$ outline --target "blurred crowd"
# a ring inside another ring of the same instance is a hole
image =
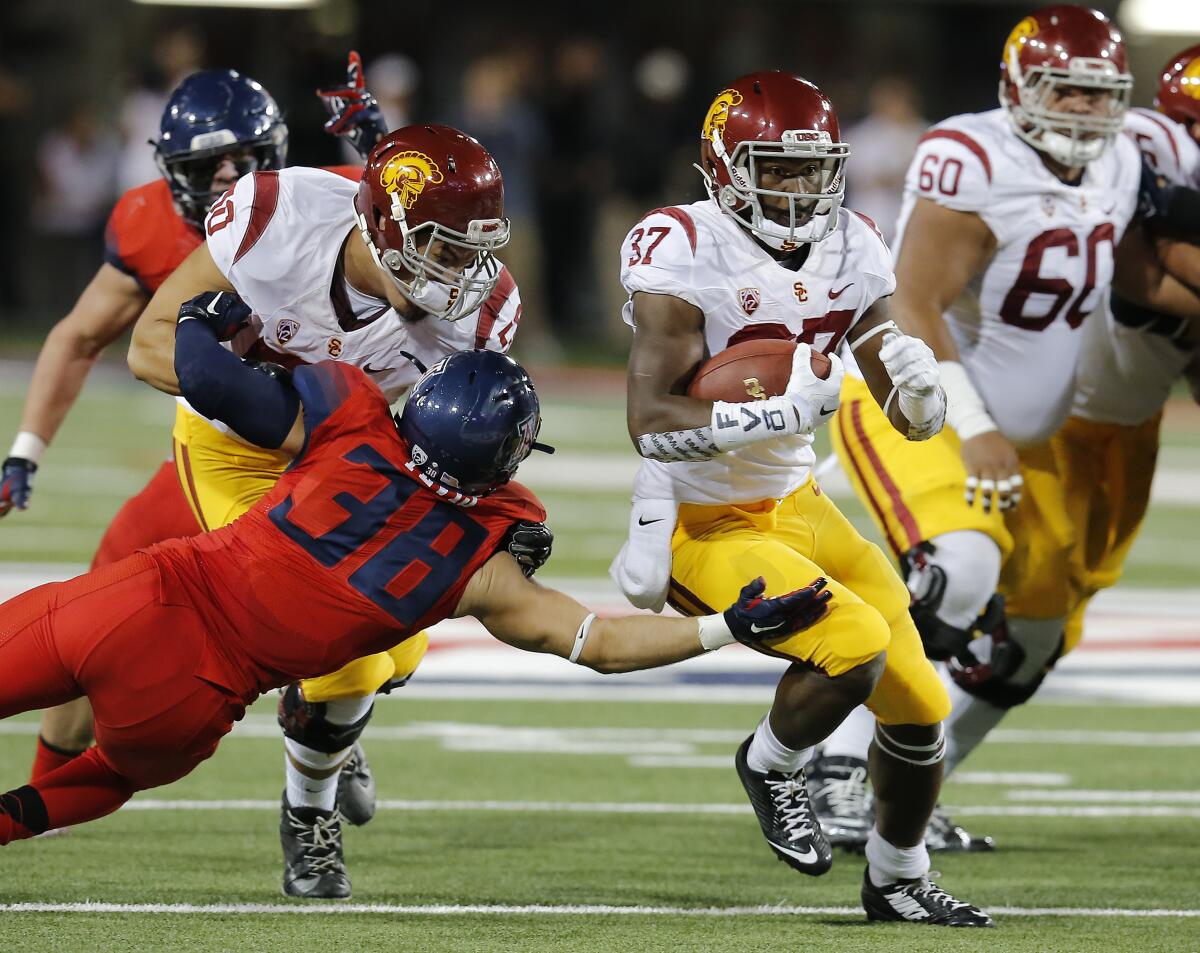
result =
[[[894,226],[904,172],[917,140],[929,122],[953,112],[990,108],[995,102],[996,52],[1020,4],[972,4],[922,5],[924,21],[896,14],[902,3],[876,10],[867,23],[813,4],[806,20],[822,41],[777,36],[759,4],[717,39],[701,31],[702,23],[654,24],[632,35],[610,25],[560,23],[527,30],[508,22],[498,29],[480,21],[458,46],[440,34],[435,42],[382,43],[364,14],[374,0],[330,0],[329,8],[361,14],[325,35],[309,26],[280,35],[285,51],[262,44],[272,27],[259,15],[242,44],[212,25],[235,21],[139,22],[145,41],[120,54],[120,73],[93,87],[83,78],[60,86],[50,110],[36,80],[13,68],[0,36],[0,130],[6,143],[0,166],[11,182],[31,179],[8,144],[14,130],[35,127],[30,153],[35,172],[28,188],[0,199],[0,322],[44,325],[65,313],[101,260],[106,215],[123,190],[158,177],[151,146],[167,94],[185,75],[202,67],[234,67],[263,82],[283,107],[291,130],[290,163],[318,165],[353,160],[344,144],[323,135],[315,86],[340,81],[348,49],[362,49],[367,81],[393,127],[416,121],[447,121],[480,138],[502,167],[514,238],[503,256],[520,284],[526,313],[518,350],[527,357],[587,357],[625,349],[616,253],[622,235],[647,209],[698,200],[703,194],[695,162],[699,125],[713,94],[742,71],[775,66],[796,70],[822,85],[837,103],[852,156],[848,166],[849,203],[875,220],[887,237]],[[939,63],[911,48],[914,36],[933,49],[943,42],[930,26],[955,42]],[[958,35],[966,21],[977,26],[969,41]],[[971,61],[970,75],[957,72],[960,60]]]

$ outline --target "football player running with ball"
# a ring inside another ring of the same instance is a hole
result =
[[[207,292],[208,297],[190,306],[222,319],[222,335],[237,353],[289,366],[333,359],[360,367],[395,402],[427,368],[455,351],[477,348],[506,351],[522,314],[515,281],[493,254],[508,241],[501,173],[490,154],[474,139],[448,126],[420,125],[392,131],[372,149],[359,184],[319,169],[294,168],[248,176],[214,205],[206,220],[206,240],[161,287],[135,327],[129,358],[134,375],[169,393],[180,393],[172,359],[179,304]],[[405,684],[425,653],[428,638],[422,633],[286,690],[279,705],[286,750],[281,822],[285,892],[298,897],[343,898],[352,890],[343,862],[341,817],[361,825],[374,811],[374,785],[368,776],[359,784],[363,757],[358,740],[372,712],[376,690]],[[223,424],[185,406],[175,423],[185,494],[206,530],[224,526],[243,514],[272,487],[293,456],[284,449],[249,445]],[[534,557],[548,556],[548,532],[531,529]],[[352,763],[352,802],[337,788]]]
[[[1030,699],[1063,649],[1063,629],[1072,599],[1068,581],[1074,530],[1051,440],[1069,415],[1084,324],[1110,293],[1118,247],[1138,204],[1141,162],[1136,148],[1121,132],[1132,86],[1122,37],[1102,13],[1065,4],[1040,10],[1015,26],[1001,50],[1000,109],[950,118],[926,132],[909,167],[897,235],[894,316],[899,326],[928,342],[937,358],[948,402],[945,430],[920,448],[899,440],[873,401],[868,384],[847,376],[832,438],[842,466],[902,566],[913,601],[911,612],[930,658],[946,662],[953,709],[946,721],[946,771],[956,768],[1010,709]],[[860,846],[871,822],[862,778],[876,719],[860,709],[832,735],[810,773],[825,828],[846,846]],[[991,847],[953,824],[939,809],[930,828],[930,847],[964,849]]]
[[[701,171],[711,196],[702,202],[652,211],[631,230],[622,247],[622,282],[630,296],[623,315],[635,331],[628,376],[628,429],[644,460],[636,480],[629,540],[614,564],[613,575],[634,604],[660,609],[665,598],[684,615],[703,616],[736,595],[739,578],[761,574],[771,591],[788,590],[817,575],[829,578],[829,615],[798,636],[764,639],[760,650],[791,662],[779,684],[772,709],[736,753],[736,767],[769,845],[780,859],[803,874],[821,875],[831,868],[832,852],[811,809],[802,771],[814,748],[859,704],[866,703],[880,720],[871,769],[882,807],[869,843],[861,897],[869,918],[955,926],[991,926],[990,917],[932,883],[922,835],[940,788],[948,698],[908,613],[909,593],[883,552],[862,538],[812,479],[813,433],[837,408],[843,357],[853,352],[879,407],[900,440],[926,441],[941,429],[945,407],[934,358],[923,342],[899,333],[886,311],[894,283],[888,250],[870,221],[842,207],[847,156],[833,105],[813,84],[786,72],[758,72],[739,79],[716,95],[701,129]],[[786,393],[743,402],[708,401],[686,396],[687,385],[701,361],[741,342],[765,338],[797,342]],[[811,352],[825,353],[833,364],[827,380],[813,374]]]
[[[822,580],[775,598],[763,598],[761,579],[747,586],[727,610],[696,621],[639,616],[601,620],[569,597],[528,580],[506,546],[523,520],[543,521],[546,513],[532,493],[509,480],[536,444],[541,412],[531,381],[515,361],[491,351],[466,351],[447,357],[418,381],[401,417],[394,421],[386,396],[361,369],[329,361],[288,372],[276,365],[246,364],[219,344],[222,316],[185,306],[178,330],[178,386],[200,414],[228,425],[250,445],[281,449],[295,460],[273,489],[240,519],[214,532],[168,541],[72,580],[39,587],[0,606],[0,669],[21,674],[0,684],[0,717],[86,695],[95,710],[96,746],[34,782],[0,794],[0,845],[33,836],[51,826],[76,824],[112,813],[136,792],[182,778],[209,756],[258,694],[387,649],[445,618],[472,615],[500,640],[529,651],[551,653],[606,673],[666,665],[733,642],[801,631],[826,612]]]

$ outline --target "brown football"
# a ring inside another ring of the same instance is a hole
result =
[[[779,339],[748,340],[726,349],[702,364],[689,385],[687,395],[700,399],[739,402],[776,396],[785,392],[790,375],[795,342]],[[831,363],[828,357],[814,350],[811,354],[811,367],[816,377],[826,379],[831,371]]]

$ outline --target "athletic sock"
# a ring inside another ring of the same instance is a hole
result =
[[[34,760],[32,767],[30,781],[35,781],[54,770],[68,763],[83,753],[83,750],[69,750],[48,743],[39,735],[37,741]]]
[[[346,758],[350,750],[346,748],[332,754],[316,751],[288,738],[285,742],[285,758],[286,800],[291,807],[314,808],[331,812],[335,807],[339,773],[337,769]],[[315,772],[321,773],[328,772],[327,776],[319,778],[310,777],[302,771],[298,764]]]
[[[874,714],[864,706],[859,706],[852,711],[821,745],[821,753],[823,757],[852,757],[866,762],[869,747],[874,736],[876,721]]]
[[[763,773],[774,771],[785,774],[791,774],[803,767],[811,759],[814,749],[810,747],[798,751],[787,747],[778,740],[770,726],[769,715],[760,720],[747,753],[747,762],[749,767],[756,772]]]
[[[37,835],[51,828],[71,826],[104,816],[116,810],[130,798],[135,790],[134,785],[115,771],[104,761],[96,747],[91,747],[81,755],[38,779],[35,784],[21,787],[0,795],[0,844]]]
[[[909,848],[900,848],[893,845],[881,836],[876,828],[869,833],[865,850],[871,882],[878,888],[902,880],[912,880],[926,875],[930,868],[929,856],[924,842]]]

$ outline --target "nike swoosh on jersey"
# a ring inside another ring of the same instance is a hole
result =
[[[383,369],[374,368],[368,363],[363,365],[361,369],[368,374],[381,374],[386,373],[391,369],[387,368],[381,368]]]
[[[829,300],[834,300],[838,298],[855,283],[851,282],[842,288],[836,291],[831,289],[828,293]]]
[[[645,520],[643,517],[639,516],[638,521],[638,526],[644,526],[653,524],[654,523],[661,522],[666,518],[661,518],[650,520]]]

